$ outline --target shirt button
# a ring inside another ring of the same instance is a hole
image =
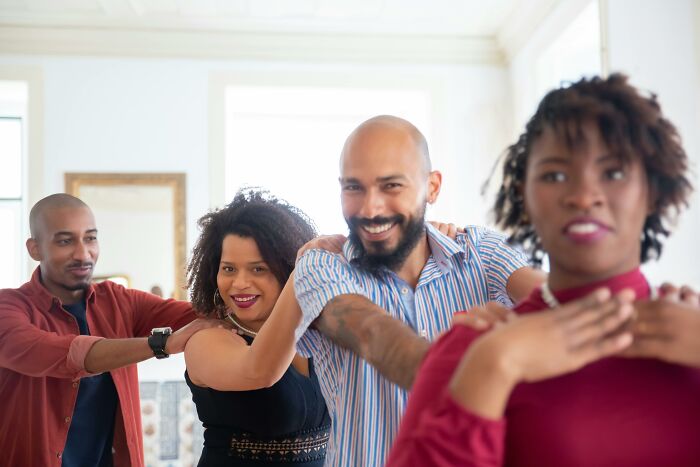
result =
[[[421,329],[420,332],[420,336],[424,338],[426,338],[428,334],[426,329]]]
[[[403,294],[407,294],[409,292],[408,288],[405,287],[401,289],[401,293]]]
[[[60,459],[62,456],[62,452],[58,452],[56,455],[56,457]]]
[[[69,423],[70,423],[71,418],[68,416],[67,415],[64,419],[64,422],[68,424]]]
[[[77,388],[78,386],[78,382],[73,382],[72,385],[73,388]]]

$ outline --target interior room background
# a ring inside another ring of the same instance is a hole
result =
[[[183,173],[186,179],[185,236],[188,253],[197,235],[196,219],[210,209],[221,206],[243,185],[263,186],[307,211],[323,234],[347,231],[339,209],[338,157],[346,135],[365,118],[389,112],[414,122],[427,135],[434,167],[443,172],[443,189],[437,204],[428,211],[428,218],[462,224],[489,224],[490,197],[482,195],[482,186],[506,146],[514,141],[545,92],[563,82],[612,71],[627,72],[636,86],[657,92],[666,115],[677,124],[693,166],[697,188],[700,153],[700,0],[430,0],[239,0],[235,1],[137,0],[0,0],[0,287],[15,287],[27,280],[35,266],[25,252],[29,207],[44,195],[64,191],[64,173]],[[700,287],[699,254],[700,210],[697,193],[664,249],[664,266],[650,264],[644,268],[650,278]],[[102,243],[97,275],[125,272],[109,269],[116,257],[149,261],[148,250],[159,249],[158,232],[140,228],[135,216],[124,224],[137,233],[135,241]],[[142,381],[182,381],[183,361],[173,357],[168,364],[150,362],[140,365]],[[154,279],[131,285],[146,289],[158,283],[158,276],[171,276],[170,266],[150,265]],[[149,462],[153,465],[185,465],[193,459],[162,456],[163,448]],[[174,385],[169,397],[186,399]],[[156,386],[145,385],[141,391],[156,391]]]

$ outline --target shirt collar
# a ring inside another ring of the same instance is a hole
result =
[[[453,266],[452,258],[458,255],[465,256],[465,250],[454,240],[441,233],[434,227],[430,224],[426,222],[426,230],[428,234],[428,240],[430,249],[434,260],[441,272],[445,273],[451,270]]]
[[[33,273],[29,282],[21,287],[26,289],[27,294],[32,296],[36,303],[42,310],[49,310],[54,303],[61,307],[61,301],[50,293],[46,288],[41,281],[41,275],[40,266],[37,266]],[[94,296],[95,288],[92,282],[86,291],[86,303],[94,300]]]
[[[429,223],[425,223],[425,226],[430,250],[437,265],[443,273],[452,269],[452,262],[449,260],[457,254],[465,255],[464,249],[454,240],[444,235]],[[360,251],[351,241],[346,241],[343,247],[343,254],[348,261],[351,261],[359,256]]]

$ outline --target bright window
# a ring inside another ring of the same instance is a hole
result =
[[[0,255],[3,264],[0,268],[0,288],[18,287],[23,281],[23,264],[24,260],[23,233],[23,223],[25,218],[23,214],[23,121],[21,117],[13,116],[4,116],[0,115],[0,171],[0,226]]]
[[[347,228],[341,214],[339,181],[339,158],[345,139],[358,124],[374,115],[389,114],[400,116],[412,122],[431,140],[431,100],[428,90],[392,90],[384,89],[248,86],[230,86],[226,87],[225,197],[230,201],[238,189],[245,186],[255,186],[264,188],[301,209],[314,220],[321,233],[345,233]]]

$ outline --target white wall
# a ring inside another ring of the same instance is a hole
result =
[[[700,3],[694,0],[613,0],[603,3],[608,26],[608,37],[609,71],[622,71],[629,75],[634,85],[657,93],[664,113],[679,129],[686,150],[694,169],[693,184],[700,190],[700,182],[697,175],[700,167],[700,60],[699,36],[700,32]],[[697,262],[700,257],[700,248],[696,238],[700,230],[700,198],[696,193],[690,203],[690,209],[682,214],[679,224],[666,244],[661,261],[647,265],[644,269],[654,281],[668,280],[678,284],[687,283],[700,288],[700,269]]]
[[[435,160],[445,162],[435,167],[444,170],[445,185],[442,199],[431,215],[457,222],[482,222],[478,187],[487,174],[493,160],[505,143],[504,121],[508,118],[509,108],[504,68],[488,65],[398,65],[394,66],[332,65],[164,59],[125,59],[40,56],[1,56],[0,65],[34,65],[42,69],[44,88],[44,145],[43,194],[63,191],[63,172],[185,172],[187,176],[187,237],[189,248],[196,237],[196,219],[209,208],[208,109],[209,78],[211,73],[254,71],[280,77],[284,83],[284,72],[346,73],[350,82],[356,75],[366,82],[374,76],[383,81],[419,75],[437,90],[435,141],[431,145]],[[343,142],[338,141],[339,152]]]

